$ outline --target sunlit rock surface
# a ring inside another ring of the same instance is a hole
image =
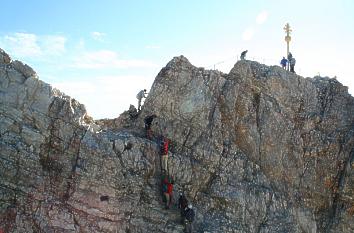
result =
[[[178,199],[178,189],[184,190],[196,209],[195,232],[354,232],[354,98],[348,94],[347,88],[334,79],[325,77],[305,78],[286,71],[277,66],[269,67],[253,61],[238,61],[229,74],[195,67],[183,56],[173,58],[158,74],[139,115],[133,105],[117,119],[94,120],[87,115],[84,105],[39,80],[32,68],[18,61],[13,61],[5,52],[0,50],[0,228],[6,232],[184,232],[176,206],[168,210],[163,209],[160,184],[161,172],[158,139],[163,134],[171,139],[169,170],[175,181],[174,201]],[[158,114],[152,126],[154,137],[151,141],[145,137],[143,118],[151,114]]]

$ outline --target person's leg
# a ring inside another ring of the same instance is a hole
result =
[[[170,197],[169,202],[169,209],[171,207],[173,198],[172,197],[172,193],[168,196]]]
[[[170,195],[168,193],[164,193],[166,201],[166,208],[169,208],[170,199]]]
[[[184,224],[183,222],[184,226],[184,231],[185,233],[189,231],[187,231],[188,229],[188,222],[185,218],[184,220]]]
[[[185,219],[184,214],[184,210],[182,209],[180,210],[181,220],[181,224],[184,224]]]
[[[140,111],[141,105],[141,99],[138,99],[138,111]]]
[[[168,171],[169,173],[168,162],[168,155],[166,155],[165,158],[165,163],[166,171]]]
[[[188,221],[186,221],[186,231],[187,233],[191,233],[192,231],[191,227],[191,223]]]
[[[162,155],[162,165],[164,170],[168,171],[168,155]]]

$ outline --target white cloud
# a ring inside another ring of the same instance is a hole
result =
[[[11,35],[6,35],[0,39],[0,44],[3,49],[8,50],[9,53],[19,57],[40,56],[42,53],[41,49],[38,44],[38,38],[35,34],[21,33],[15,33]]]
[[[248,41],[252,39],[255,33],[255,30],[254,29],[250,27],[251,28],[247,28],[242,34],[242,39],[246,41]]]
[[[147,49],[160,49],[161,47],[157,45],[148,45],[144,47]]]
[[[249,27],[243,31],[242,35],[242,39],[245,41],[247,41],[251,40],[256,32],[256,27],[252,26],[254,27]],[[264,10],[257,15],[256,19],[256,23],[259,25],[265,23],[268,17],[268,12]]]
[[[108,50],[97,50],[99,51],[88,52],[82,53],[79,57],[75,58],[74,62],[73,67],[77,68],[92,69],[118,68],[126,68],[147,67],[156,67],[156,64],[149,61],[134,59],[126,60],[118,58],[118,54],[116,52]]]
[[[65,48],[65,44],[67,40],[64,36],[50,35],[48,36],[46,36],[40,37],[40,44],[45,55],[60,55],[64,53],[66,49]]]
[[[137,105],[136,95],[138,91],[144,88],[148,88],[151,84],[153,80],[153,76],[130,75],[126,76],[116,75],[107,75],[101,76],[90,77],[83,80],[79,78],[71,78],[65,81],[60,81],[52,85],[71,97],[76,99],[87,107],[88,113],[96,119],[109,117],[110,118],[116,117],[125,110],[128,110],[130,104]]]
[[[67,81],[65,82],[61,82],[53,83],[52,86],[58,89],[66,94],[72,96],[70,97],[80,96],[90,94],[96,93],[94,92],[97,91],[96,87],[93,83],[81,81]]]
[[[104,37],[106,36],[106,33],[99,32],[95,31],[96,32],[91,32],[91,35],[94,40],[101,41],[101,42],[104,41]]]
[[[263,11],[257,15],[256,19],[256,23],[261,25],[261,24],[265,23],[266,19],[267,21],[268,16],[268,12],[267,11]]]
[[[76,42],[75,49],[76,49],[81,51],[85,49],[86,45],[86,44],[85,40],[81,38],[77,44]]]
[[[0,38],[0,46],[12,55],[19,58],[36,57],[56,55],[62,55],[65,51],[65,47],[66,39],[64,36],[54,35],[49,35],[39,36],[35,34],[29,33],[15,33],[1,37]]]

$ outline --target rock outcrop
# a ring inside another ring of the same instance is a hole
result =
[[[179,189],[184,190],[195,207],[196,213],[194,229],[198,232],[354,232],[354,98],[348,94],[348,89],[334,79],[324,77],[304,78],[275,66],[269,67],[253,61],[238,61],[229,74],[195,67],[183,56],[173,58],[159,73],[140,113],[133,106],[116,119],[95,121],[87,115],[85,107],[73,99],[39,80],[32,68],[10,58],[5,52],[0,50],[0,227],[6,232],[183,232],[176,206],[168,210],[163,209],[160,184],[161,173],[158,138],[163,134],[172,140],[169,155],[169,171],[175,181],[175,201]],[[152,114],[158,114],[152,128],[154,135],[152,140],[145,138],[143,118]]]

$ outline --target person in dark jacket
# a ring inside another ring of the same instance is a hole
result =
[[[179,210],[180,208],[181,220],[182,224],[184,223],[185,215],[184,217],[185,212],[184,212],[185,210],[188,206],[188,201],[186,197],[182,191],[180,191],[179,193],[178,206]]]
[[[283,69],[287,69],[286,68],[288,61],[284,56],[280,63]]]
[[[192,226],[195,217],[195,213],[193,208],[192,205],[193,204],[189,204],[187,208],[185,210],[185,214],[184,212],[185,218],[184,224],[185,228],[184,231],[187,233],[192,233],[193,229],[193,224]]]
[[[158,116],[154,114],[149,116],[148,116],[144,118],[145,127],[146,133],[147,138],[151,139],[152,137],[151,125],[153,121],[153,120]]]
[[[291,72],[295,73],[294,69],[296,62],[295,58],[293,56],[289,62],[290,64],[290,72]]]
[[[248,51],[249,50],[246,50],[242,52],[240,58],[241,60],[245,60],[245,57]]]
[[[287,57],[288,63],[287,71],[288,70],[289,72],[290,60],[291,60],[293,56],[291,52],[289,52]]]

